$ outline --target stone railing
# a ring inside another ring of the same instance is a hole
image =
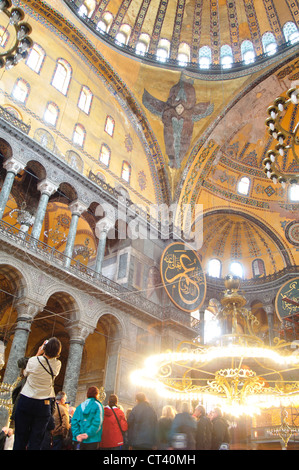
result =
[[[13,126],[20,130],[22,132],[28,135],[30,130],[31,126],[26,124],[22,121],[9,112],[4,108],[0,105],[0,118],[1,118],[8,122]]]
[[[198,331],[198,324],[195,325],[190,315],[177,309],[170,307],[164,309],[159,305],[152,302],[140,294],[136,295],[136,290],[130,289],[98,273],[91,268],[81,263],[77,260],[71,259],[70,265],[66,267],[69,258],[61,252],[39,240],[34,239],[29,235],[1,220],[0,223],[0,239],[4,240],[17,246],[25,251],[33,254],[50,264],[54,268],[64,270],[87,283],[113,297],[123,304],[125,304],[135,308],[162,321],[171,320],[193,330]]]

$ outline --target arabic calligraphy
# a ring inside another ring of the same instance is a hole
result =
[[[276,310],[279,317],[281,319],[288,317],[296,313],[298,313],[299,309],[298,305],[299,301],[299,278],[295,278],[285,283],[278,292],[276,298]]]
[[[204,274],[198,257],[195,251],[186,249],[184,243],[174,243],[167,247],[162,256],[161,261],[161,275],[165,290],[173,303],[181,309],[190,312],[198,309],[203,302],[206,289],[206,283]]]

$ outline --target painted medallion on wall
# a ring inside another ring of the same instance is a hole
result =
[[[276,296],[275,304],[276,310],[278,316],[281,321],[285,318],[295,314],[299,312],[299,277],[288,281],[281,287]]]
[[[295,246],[298,246],[299,248],[299,221],[293,221],[287,225],[285,229],[285,234],[288,241]]]
[[[196,252],[188,248],[184,243],[177,242],[168,246],[164,251],[161,258],[160,267],[161,276],[164,287],[172,302],[180,309],[188,312],[192,312],[200,308],[205,298],[206,290],[206,279],[200,261]]]

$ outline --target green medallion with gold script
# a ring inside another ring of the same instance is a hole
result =
[[[188,246],[180,242],[176,242],[168,246],[164,251],[161,258],[160,267],[161,276],[164,287],[169,297],[176,306],[182,310],[189,312],[199,309],[205,299],[206,289],[206,279],[199,259],[197,254],[194,250],[188,249]]]
[[[277,293],[275,301],[276,312],[278,316],[281,321],[287,317],[289,317],[294,314],[299,313],[299,277],[290,280],[283,284]]]

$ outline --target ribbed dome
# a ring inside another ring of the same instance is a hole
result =
[[[231,272],[231,262],[238,262],[243,266],[244,278],[249,279],[263,275],[269,275],[279,271],[284,268],[283,254],[272,234],[268,233],[266,228],[259,225],[252,220],[246,218],[238,214],[230,214],[219,213],[209,215],[204,219],[203,226],[203,244],[199,253],[202,255],[203,264],[208,272],[208,261],[215,258],[221,262],[221,277],[224,277]]]
[[[264,2],[257,0],[232,1],[188,0],[109,0],[105,1],[87,0],[83,2],[66,0],[66,3],[80,14],[82,21],[87,22],[91,28],[98,30],[104,40],[121,46],[127,53],[136,54],[136,47],[140,42],[146,45],[139,50],[139,59],[142,54],[142,60],[155,60],[158,51],[162,49],[166,51],[168,64],[172,64],[178,60],[187,61],[189,65],[198,67],[200,56],[210,60],[210,64],[217,67],[222,61],[222,57],[231,58],[234,64],[243,64],[250,57],[252,51],[254,58],[260,58],[267,52],[273,51],[274,46],[283,51],[287,41],[292,42],[296,37],[296,22],[297,8],[295,3],[287,0],[274,0],[270,2]]]

